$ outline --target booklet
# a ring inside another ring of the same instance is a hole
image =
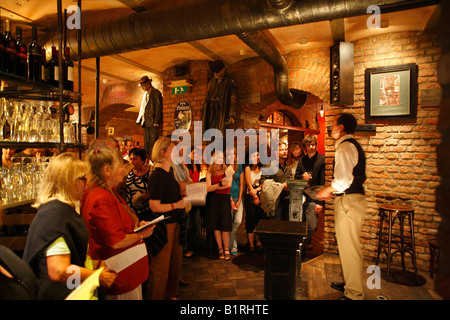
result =
[[[186,186],[186,192],[187,196],[183,198],[183,200],[188,201],[193,205],[196,206],[205,206],[206,200],[207,191],[206,182],[200,182],[196,183],[188,184]]]
[[[230,164],[230,167],[229,165],[225,171],[225,177],[220,181],[225,181],[230,180],[233,176],[235,172],[232,166]]]
[[[162,215],[144,225],[141,226],[135,229],[134,230],[135,233],[140,231],[145,228],[151,225],[155,224],[168,218],[169,218],[169,216],[165,217],[166,216]]]

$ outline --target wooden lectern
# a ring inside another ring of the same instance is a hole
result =
[[[275,220],[261,220],[255,229],[255,232],[258,236],[265,250],[265,266],[264,285],[265,299],[270,300],[296,300],[296,287],[297,265],[299,263],[299,246],[303,239],[307,234],[307,227],[306,222],[280,221]]]

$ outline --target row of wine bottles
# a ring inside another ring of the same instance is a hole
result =
[[[22,39],[22,28],[17,25],[15,37],[11,34],[11,25],[9,20],[5,20],[5,34],[0,33],[0,71],[16,75],[20,77],[26,78],[32,81],[44,83],[57,87],[59,86],[59,53],[55,46],[52,47],[52,52],[51,59],[46,60],[46,50],[39,45],[37,39],[37,31],[36,27],[32,27],[32,42],[27,46]],[[73,91],[73,62],[70,57],[70,48],[66,46],[63,63],[63,77],[62,81],[64,89]]]

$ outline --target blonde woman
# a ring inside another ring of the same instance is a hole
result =
[[[69,277],[73,275],[73,271],[67,270],[78,270],[81,282],[95,271],[84,268],[88,244],[88,231],[79,213],[81,200],[85,190],[86,178],[89,168],[87,163],[76,158],[74,154],[68,153],[62,153],[53,159],[45,171],[35,205],[38,209],[37,214],[30,227],[24,254],[24,260],[29,263],[36,275],[40,280],[40,291],[37,299],[64,299],[70,292],[66,283]],[[116,278],[116,274],[112,273],[105,269],[100,276],[101,286],[110,287]]]
[[[119,151],[102,145],[88,151],[88,157],[91,168],[91,175],[92,179],[82,211],[83,217],[88,228],[90,236],[89,243],[89,252],[94,264],[100,265],[105,260],[132,248],[139,250],[137,246],[144,245],[143,240],[152,234],[154,226],[147,227],[138,232],[134,232],[135,228],[148,222],[144,221],[138,222],[137,216],[115,190],[118,184],[123,181],[125,174],[123,161]],[[112,300],[142,300],[141,284],[148,278],[149,264],[147,254],[141,258],[120,271],[116,280],[112,286],[104,289],[105,299]]]
[[[216,152],[213,156],[212,162],[208,169],[206,176],[206,180],[208,195],[206,206],[206,218],[205,224],[207,230],[213,230],[218,247],[219,259],[230,260],[229,242],[232,229],[231,209],[230,190],[232,182],[232,179],[224,180],[226,167],[224,156],[222,152]]]
[[[178,296],[182,262],[182,244],[184,240],[181,234],[184,234],[185,210],[185,203],[181,196],[180,185],[177,181],[174,176],[172,165],[172,153],[175,143],[168,137],[161,137],[155,143],[152,150],[152,160],[155,164],[155,168],[149,179],[150,208],[155,215],[155,217],[164,215],[167,219],[157,225],[155,233],[150,239],[151,240],[150,251],[152,255],[152,260],[149,278],[149,287],[148,298],[154,300],[176,300]]]

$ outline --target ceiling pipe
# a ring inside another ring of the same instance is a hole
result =
[[[288,68],[287,63],[283,56],[262,31],[258,31],[254,32],[243,32],[237,36],[250,47],[254,51],[272,66],[274,72],[275,86],[275,91],[280,102],[288,106],[293,105],[293,96],[289,90]]]
[[[439,0],[290,0],[187,0],[185,1],[163,1],[161,5],[150,10],[135,13],[108,21],[101,21],[90,25],[82,26],[81,55],[83,59],[123,53],[167,45],[235,34],[241,35],[254,33],[261,30],[328,20],[333,20],[354,16],[365,15],[368,7],[375,4],[379,6],[382,13],[402,10],[441,3]],[[287,94],[287,75],[279,71],[280,61],[278,56],[275,62],[269,62],[274,68],[278,90],[285,92],[276,94],[288,103],[292,98]],[[75,31],[69,31],[66,43],[70,46],[73,56],[78,55],[78,43]],[[46,45],[54,45],[54,40]]]

